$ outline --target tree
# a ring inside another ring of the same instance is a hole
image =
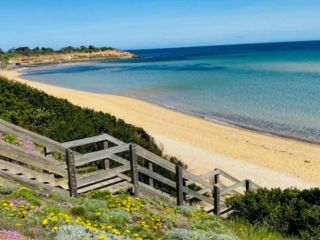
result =
[[[89,45],[89,50],[92,52],[98,51],[99,49],[91,45]]]
[[[8,50],[8,53],[15,53],[15,48],[12,48]]]
[[[20,48],[16,48],[15,51],[16,53],[27,54],[31,53],[31,49],[28,47],[18,47]]]
[[[33,54],[39,54],[41,50],[40,49],[39,47],[36,47],[32,49],[31,52]]]
[[[4,54],[4,52],[0,47],[0,56]]]
[[[103,51],[109,50],[113,50],[115,48],[109,47],[101,47],[100,50]]]
[[[50,48],[48,48],[42,47],[41,49],[42,53],[51,53],[55,52],[54,49]]]
[[[63,53],[71,53],[75,51],[75,48],[71,46],[68,46],[59,50]]]
[[[89,51],[87,50],[89,49],[85,46],[80,46],[80,51],[85,52]]]

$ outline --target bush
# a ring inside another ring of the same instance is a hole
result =
[[[242,218],[252,224],[261,224],[288,236],[297,236],[306,239],[320,239],[320,190],[317,188],[313,189],[300,191],[296,189],[288,189],[284,190],[278,189],[259,189],[254,192],[249,192],[244,195],[238,195],[228,199],[227,204],[235,210],[230,216],[234,218]]]
[[[76,216],[82,216],[84,215],[86,211],[85,208],[81,207],[75,207],[71,209],[71,213]]]
[[[101,134],[103,132],[107,133],[125,142],[134,142],[155,153],[161,155],[161,151],[155,143],[152,137],[142,129],[126,123],[122,120],[114,117],[109,114],[86,109],[73,105],[67,101],[50,96],[42,92],[22,84],[4,79],[0,77],[0,118],[22,127],[53,139],[60,142],[64,142],[87,137]],[[93,151],[100,147],[97,145],[89,146],[87,150]]]

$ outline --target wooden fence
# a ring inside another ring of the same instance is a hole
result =
[[[21,128],[0,119],[0,132],[11,133],[23,138],[27,138],[44,149],[42,154],[31,152],[27,152],[19,147],[0,141],[0,154],[2,158],[0,162],[0,176],[17,180],[24,184],[49,189],[56,188],[60,192],[68,192],[71,196],[75,197],[79,194],[98,189],[107,188],[112,192],[125,191],[129,190],[135,195],[141,194],[158,198],[169,203],[174,203],[178,205],[193,204],[219,215],[226,213],[231,210],[224,207],[224,198],[228,194],[240,193],[244,191],[249,191],[259,186],[248,180],[241,181],[218,169],[201,176],[195,175],[178,165],[172,163],[134,143],[126,143],[107,134],[81,139],[64,143],[60,143],[48,138]],[[98,142],[103,148],[97,151],[82,154],[74,150],[80,147]],[[89,173],[82,173],[81,169],[86,169],[92,166],[100,166]],[[56,151],[61,154],[63,161],[59,161],[52,157]]]

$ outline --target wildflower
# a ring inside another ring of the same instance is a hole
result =
[[[113,227],[109,225],[105,228],[107,228],[107,230],[111,230],[112,228]]]
[[[54,231],[58,231],[59,229],[59,227],[57,226],[55,226],[51,229]]]
[[[103,235],[100,235],[96,238],[99,240],[107,240],[107,237]]]
[[[48,219],[44,219],[42,222],[42,225],[46,226],[48,223]]]
[[[116,235],[120,235],[120,231],[118,229],[114,229],[113,228],[112,233]]]
[[[66,201],[63,205],[64,208],[69,209],[73,208],[73,205],[71,203],[67,202]]]

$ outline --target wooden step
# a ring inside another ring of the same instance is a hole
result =
[[[128,166],[122,166],[114,168],[113,167],[112,171],[103,169],[82,175],[77,181],[78,188],[84,187],[107,180],[111,178],[117,177],[117,173],[122,172],[128,171],[131,168]]]
[[[121,178],[117,177],[113,177],[115,178],[108,179],[104,181],[90,185],[90,186],[83,187],[77,190],[79,191],[76,192],[80,193],[84,193],[89,191],[98,189],[107,188],[111,186],[125,181]]]
[[[132,184],[126,181],[121,181],[123,182],[120,182],[114,185],[110,186],[107,188],[112,194],[116,194],[120,192],[128,192],[131,188],[132,190]]]
[[[26,187],[40,190],[41,189],[47,191],[47,192],[54,191],[58,193],[65,195],[69,193],[64,189],[50,185],[49,183],[42,183],[38,181],[35,179],[31,179],[27,178],[23,175],[19,175],[11,173],[9,172],[11,171],[4,170],[0,170],[0,177],[3,178],[16,182]]]
[[[34,180],[39,182],[41,183],[48,184],[54,187],[68,188],[67,187],[67,182],[63,179],[55,179],[53,175],[48,175],[50,174],[43,173],[24,167],[20,165],[9,162],[4,160],[0,160],[0,170],[8,172],[13,175],[15,175],[23,177],[30,180]]]

